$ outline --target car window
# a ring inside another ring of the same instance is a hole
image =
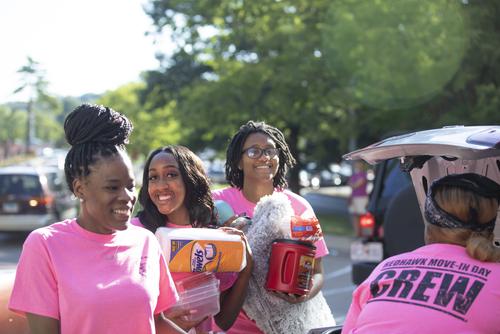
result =
[[[384,180],[384,183],[381,195],[382,198],[391,198],[404,187],[411,182],[411,180],[408,174],[402,171],[399,167],[399,163],[397,159],[394,159],[388,162],[386,173],[386,176]]]
[[[8,175],[0,175],[0,196],[9,195],[18,195],[37,196],[41,196],[43,192],[39,179],[36,175],[18,175],[10,174]]]

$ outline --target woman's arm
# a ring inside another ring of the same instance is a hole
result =
[[[59,320],[52,318],[35,314],[30,313],[26,313],[26,315],[31,333],[34,334],[59,334],[60,332]]]
[[[241,235],[246,247],[246,266],[238,275],[237,279],[231,288],[225,291],[221,294],[220,301],[221,308],[219,313],[214,316],[215,321],[218,327],[224,330],[228,330],[232,326],[240,311],[245,300],[249,281],[253,270],[253,260],[252,253],[247,240],[242,231],[238,231],[236,232],[228,232]],[[223,228],[227,231],[227,228]]]

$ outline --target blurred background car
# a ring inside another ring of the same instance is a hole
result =
[[[76,216],[78,203],[64,183],[64,173],[60,168],[53,166],[46,167],[40,166],[23,165],[4,167],[0,168],[0,231],[10,231],[15,232],[24,231],[28,232],[39,227],[45,226],[58,221]]]
[[[345,186],[352,174],[352,169],[350,165],[345,163],[343,164],[331,164],[325,167],[320,167],[315,163],[312,162],[307,164],[305,169],[301,170],[299,174],[299,179],[302,187],[308,187],[316,188],[324,187]]]

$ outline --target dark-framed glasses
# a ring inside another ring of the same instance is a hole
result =
[[[247,156],[251,159],[258,159],[264,154],[266,157],[271,158],[275,157],[279,152],[279,149],[274,147],[264,148],[264,149],[257,147],[251,147],[242,151],[242,153],[246,153]]]

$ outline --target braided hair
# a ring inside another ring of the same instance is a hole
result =
[[[203,164],[199,157],[186,147],[178,145],[169,145],[155,150],[151,152],[144,166],[142,187],[139,193],[139,201],[143,209],[137,215],[144,226],[154,233],[158,227],[163,227],[168,219],[167,216],[161,213],[151,199],[149,193],[149,170],[152,159],[159,153],[167,153],[172,155],[177,162],[182,179],[186,189],[186,193],[183,204],[187,209],[189,214],[190,224],[194,227],[205,227],[211,225],[216,225],[216,218],[214,210],[214,203],[211,196],[210,185],[209,179],[204,169]]]
[[[279,165],[277,173],[272,181],[275,188],[282,189],[286,188],[288,184],[286,179],[286,175],[289,169],[294,167],[296,163],[295,157],[293,157],[283,134],[280,130],[263,122],[249,121],[240,127],[238,131],[233,137],[227,149],[225,166],[226,180],[234,187],[242,189],[244,178],[243,171],[238,166],[243,154],[243,146],[248,136],[254,133],[262,133],[268,136],[275,142],[279,152]]]
[[[132,131],[133,127],[128,118],[108,107],[100,105],[86,104],[82,104],[73,110],[66,118],[64,124],[65,137],[68,143],[72,146],[66,157],[64,166],[66,179],[69,188],[74,193],[73,181],[79,177],[86,176],[90,174],[89,166],[93,165],[99,158],[111,156],[117,154],[119,150],[125,150],[125,146]]]

